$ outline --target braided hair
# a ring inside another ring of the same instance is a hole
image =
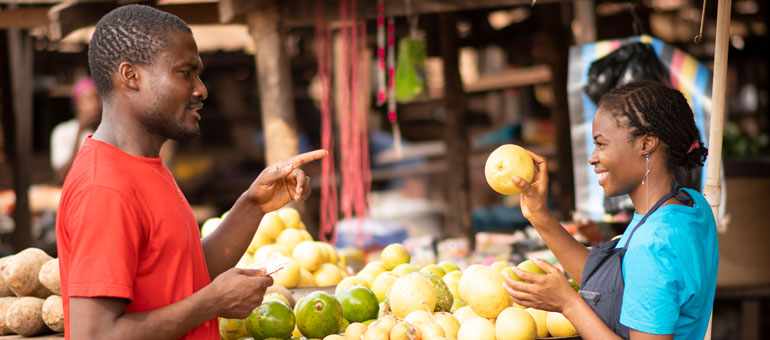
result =
[[[650,81],[640,81],[625,85],[610,91],[601,98],[598,106],[606,109],[614,115],[619,125],[624,118],[631,130],[629,138],[632,142],[638,136],[648,135],[657,136],[664,144],[667,151],[666,166],[669,171],[674,172],[680,167],[688,170],[703,164],[709,151],[700,139],[700,134],[695,124],[693,112],[683,95],[678,91],[658,82]]]
[[[171,31],[191,33],[191,29],[183,20],[176,16],[147,6],[133,4],[116,8],[100,19],[92,36],[88,52],[88,59],[90,70],[98,92],[102,99],[106,98],[113,92],[112,76],[121,62],[128,62],[145,65],[152,65],[157,55],[164,51],[171,43]]]

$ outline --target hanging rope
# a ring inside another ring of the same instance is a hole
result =
[[[340,34],[343,46],[342,53],[342,70],[337,73],[341,77],[337,81],[341,105],[338,109],[339,115],[339,132],[341,141],[342,179],[341,187],[340,208],[346,219],[351,222],[356,218],[357,236],[358,245],[362,247],[364,238],[363,227],[364,219],[367,212],[368,198],[371,182],[370,167],[368,153],[368,136],[366,126],[367,121],[366,110],[360,105],[368,105],[368,101],[362,103],[359,98],[359,89],[362,84],[358,65],[361,53],[365,48],[365,26],[363,22],[359,23],[357,17],[356,0],[340,0],[340,19],[341,27]]]
[[[384,7],[384,0],[378,0],[377,5],[377,31],[376,35],[377,43],[377,56],[378,60],[377,71],[377,105],[380,106],[386,102],[387,95],[386,78],[386,64],[385,60],[386,40],[385,26]]]
[[[328,155],[322,161],[321,202],[319,235],[321,240],[329,241],[333,244],[336,240],[336,234],[334,230],[338,220],[338,204],[334,157],[334,139],[332,131],[331,87],[331,32],[324,21],[324,1],[315,1],[315,40],[317,59],[318,76],[322,87],[321,110],[321,130],[322,148],[328,151]],[[327,239],[327,235],[331,235],[331,240]]]

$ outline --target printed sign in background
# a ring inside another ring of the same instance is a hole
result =
[[[570,48],[568,83],[568,95],[574,169],[576,211],[585,214],[595,220],[603,220],[606,214],[603,189],[598,184],[598,177],[588,163],[588,159],[594,147],[592,136],[592,120],[597,109],[596,105],[584,91],[588,78],[588,71],[593,62],[611,53],[624,45],[638,42],[650,44],[661,62],[668,70],[671,86],[683,93],[693,110],[696,124],[700,132],[701,138],[708,145],[711,105],[712,72],[708,68],[686,53],[658,39],[644,35],[624,39],[603,41],[574,46]],[[629,198],[619,198],[621,206],[633,208]],[[702,168],[700,189],[706,183],[706,166]],[[724,180],[722,180],[722,202],[725,202]],[[725,208],[723,203],[720,212]]]

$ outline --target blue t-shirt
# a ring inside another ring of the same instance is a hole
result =
[[[621,324],[638,331],[653,334],[674,334],[674,339],[702,339],[707,329],[715,292],[719,255],[715,221],[709,204],[699,192],[689,189],[683,189],[694,199],[694,207],[672,204],[664,205],[650,215],[634,234],[623,260],[623,276],[625,284],[620,320]],[[644,215],[636,214],[618,243],[617,248],[625,246],[631,232]]]

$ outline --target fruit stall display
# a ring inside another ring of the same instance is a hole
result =
[[[516,305],[503,288],[504,275],[511,275],[511,263],[497,262],[489,266],[475,264],[462,271],[451,262],[440,262],[419,268],[410,262],[409,252],[400,244],[392,244],[383,249],[380,261],[369,262],[361,271],[342,280],[331,291],[329,287],[313,291],[294,302],[290,290],[279,287],[273,287],[261,306],[257,307],[247,319],[220,319],[220,334],[224,340],[253,339],[299,339],[430,340],[446,339],[469,340],[509,340],[551,338],[579,338],[575,329],[563,315]],[[543,274],[541,270],[530,261],[524,261],[517,266],[529,272]]]
[[[59,333],[64,331],[64,320],[58,260],[51,257],[42,250],[35,248],[28,248],[16,254],[0,258],[0,335],[17,334],[26,337],[49,333]]]

